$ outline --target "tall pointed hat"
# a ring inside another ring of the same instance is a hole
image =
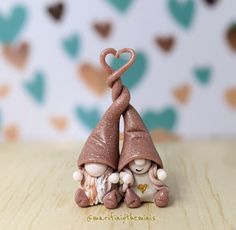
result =
[[[133,160],[138,159],[145,159],[150,160],[158,165],[159,168],[163,168],[163,164],[161,159],[154,145],[151,137],[140,116],[133,106],[129,105],[127,109],[123,114],[124,120],[124,141],[120,157],[118,167],[119,172],[128,164]]]
[[[113,102],[112,104],[105,113],[100,121],[88,138],[84,146],[83,147],[77,163],[78,167],[82,166],[86,163],[99,163],[104,164],[113,168],[117,170],[119,158],[119,124],[120,118],[122,114],[125,110],[129,104],[130,99],[130,95],[128,89],[122,86],[116,75],[118,72],[112,76],[113,69],[112,71],[110,67],[108,71],[111,75],[109,78],[108,84],[112,89]],[[102,66],[107,65],[105,62],[105,58],[107,54],[114,54],[117,52],[113,49],[107,49],[102,52],[100,58]]]
[[[113,103],[105,113],[101,120],[93,131],[88,138],[85,144],[82,149],[81,153],[78,160],[78,167],[86,163],[99,163],[104,164],[113,168],[113,169],[117,169],[117,166],[119,158],[119,123],[120,117],[128,105],[130,96],[128,90],[124,89],[119,97]]]

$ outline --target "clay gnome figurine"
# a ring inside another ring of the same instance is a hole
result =
[[[119,123],[120,117],[129,104],[130,96],[129,92],[126,88],[122,88],[121,92],[118,93],[120,94],[105,113],[101,120],[88,138],[82,150],[77,163],[79,170],[73,173],[73,178],[80,182],[81,187],[76,191],[75,198],[75,202],[81,207],[85,207],[98,204],[103,203],[105,207],[111,209],[116,208],[122,197],[119,192],[119,188],[118,184],[119,180],[119,175],[117,171],[119,156]]]
[[[109,74],[107,81],[108,86],[112,89],[112,98],[113,102],[87,140],[82,150],[78,160],[78,171],[74,172],[73,178],[80,182],[80,188],[76,191],[75,198],[76,203],[81,207],[85,207],[98,204],[102,202],[107,209],[116,208],[121,198],[122,194],[124,197],[124,201],[128,207],[133,208],[139,207],[142,202],[154,202],[159,207],[165,207],[168,203],[168,188],[163,182],[167,175],[163,168],[163,164],[148,132],[140,116],[133,106],[129,104],[130,100],[129,90],[123,85],[120,78],[123,73],[134,63],[136,55],[132,49],[125,48],[117,51],[109,47],[103,51],[100,56],[100,61],[102,65]],[[130,58],[126,64],[117,70],[113,70],[106,62],[106,56],[111,54],[118,59],[122,53],[130,53]],[[119,153],[119,122],[122,115],[124,119],[124,141],[120,156]]]
[[[124,114],[124,142],[119,161],[118,169],[120,172],[120,177],[122,182],[121,189],[125,196],[124,201],[128,207],[133,208],[139,207],[142,202],[155,202],[156,206],[161,207],[167,206],[168,202],[168,188],[163,181],[167,177],[167,173],[163,170],[163,164],[158,153],[157,152],[150,135],[147,130],[141,118],[135,109],[130,104]]]

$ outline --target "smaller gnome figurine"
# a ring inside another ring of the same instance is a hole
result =
[[[169,198],[168,188],[163,181],[164,181],[167,175],[163,168],[163,164],[159,155],[152,141],[151,137],[140,116],[133,106],[126,102],[127,107],[123,114],[124,122],[124,140],[119,160],[118,169],[120,173],[120,193],[125,196],[124,201],[128,207],[133,208],[139,207],[142,202],[155,202],[156,206],[161,207],[167,206]],[[112,88],[112,98],[115,103],[122,89],[127,89],[122,85],[121,76],[135,61],[136,53],[131,48],[124,48],[117,51],[111,48],[108,48],[102,52],[100,59],[101,63],[109,75],[107,82],[108,86]],[[118,70],[113,70],[106,62],[106,56],[110,54],[114,55],[118,59],[123,52],[131,55],[127,63]]]
[[[168,188],[163,181],[167,177],[167,173],[163,170],[163,164],[160,157],[142,120],[138,113],[130,104],[123,115],[124,119],[124,142],[119,161],[118,169],[120,172],[120,177],[123,184],[120,187],[125,196],[124,201],[128,207],[133,208],[139,207],[142,202],[155,202],[156,206],[161,207],[167,206],[168,202]]]
[[[107,208],[111,209],[116,208],[122,197],[119,191],[119,175],[118,171],[119,151],[119,122],[121,116],[129,104],[130,96],[129,92],[127,88],[116,85],[113,90],[116,96],[112,104],[104,114],[101,120],[88,138],[82,150],[77,163],[79,170],[74,172],[73,175],[73,179],[80,182],[80,188],[75,192],[75,201],[79,207],[86,207],[102,203]]]

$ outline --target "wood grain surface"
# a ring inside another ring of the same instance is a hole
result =
[[[74,202],[74,193],[78,184],[72,180],[72,174],[76,167],[76,161],[82,145],[71,143],[61,143],[41,144],[37,143],[1,144],[0,149],[0,230],[71,230],[92,229],[96,230],[103,229],[163,229],[167,230],[178,229],[184,230],[197,229],[215,230],[236,229],[236,143],[227,141],[209,142],[200,141],[198,142],[159,144],[157,147],[164,162],[168,175],[167,182],[170,188],[171,195],[169,207],[161,209],[152,204],[145,204],[137,209],[129,209],[122,203],[118,209],[112,210],[107,210],[101,205],[84,209],[78,208]]]

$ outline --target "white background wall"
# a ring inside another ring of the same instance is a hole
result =
[[[174,17],[170,9],[168,0],[156,1],[132,0],[126,11],[120,12],[110,0],[64,1],[65,7],[61,20],[56,21],[47,13],[47,7],[57,2],[51,1],[8,0],[0,2],[0,21],[8,18],[16,5],[24,6],[27,16],[26,21],[17,35],[10,45],[14,47],[25,41],[29,44],[30,48],[25,66],[21,69],[15,67],[3,54],[4,42],[0,42],[0,87],[6,84],[9,88],[9,93],[5,96],[0,97],[0,114],[1,140],[9,139],[9,133],[5,130],[14,129],[19,140],[38,139],[66,140],[75,139],[84,139],[90,132],[89,128],[75,113],[75,109],[78,105],[85,110],[98,109],[102,115],[111,102],[109,90],[100,96],[96,95],[81,79],[76,71],[82,63],[87,62],[99,68],[99,54],[104,48],[111,47],[117,48],[130,47],[143,53],[147,61],[147,68],[141,81],[131,88],[132,102],[141,114],[148,112],[159,113],[169,106],[175,111],[176,117],[174,128],[169,131],[186,138],[231,137],[236,137],[236,109],[234,105],[227,102],[225,95],[228,89],[236,87],[236,51],[230,48],[225,38],[225,33],[232,23],[236,21],[236,1],[218,1],[215,5],[209,6],[203,1],[193,1],[194,9],[191,24],[188,28],[183,27]],[[33,80],[34,74],[38,71],[43,72],[45,79],[44,91],[45,99],[43,103],[38,103],[24,87],[25,83]],[[78,55],[74,58],[69,57],[62,45],[64,40],[75,33],[80,37]],[[168,54],[164,52],[154,43],[155,36],[175,36],[176,44]],[[182,105],[173,95],[173,89],[187,83],[192,88],[187,102]],[[103,38],[94,30],[93,22],[109,22],[113,25],[111,33],[107,38]],[[203,84],[198,81],[194,73],[194,68],[207,67],[211,69],[209,84]],[[62,117],[67,120],[65,129],[59,130],[49,122],[51,117]],[[176,1],[180,8],[188,1]],[[158,125],[152,129],[158,129]]]

